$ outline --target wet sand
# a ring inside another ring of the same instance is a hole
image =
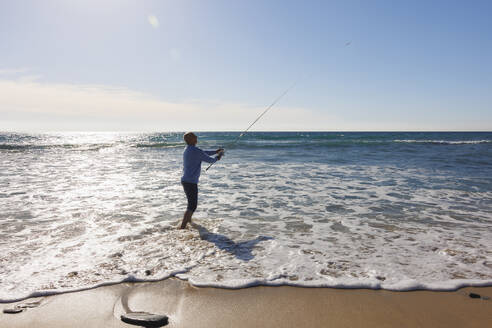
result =
[[[170,318],[167,327],[284,327],[469,327],[487,327],[492,325],[492,299],[483,299],[492,296],[492,287],[466,288],[451,292],[414,291],[408,292],[394,292],[382,290],[283,287],[256,287],[233,290],[213,288],[198,288],[190,286],[187,282],[172,278],[160,282],[138,283],[124,283],[77,292],[24,300],[20,302],[0,304],[1,310],[21,304],[33,306],[20,313],[14,314],[0,313],[0,327],[133,327],[119,320],[121,315],[129,311],[142,311],[166,315]],[[470,291],[479,294],[482,298],[469,298]]]

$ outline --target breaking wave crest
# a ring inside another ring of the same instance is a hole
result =
[[[461,145],[474,144],[478,144],[491,143],[492,141],[492,140],[459,140],[455,141],[445,140],[420,140],[408,139],[400,140],[396,139],[398,140],[394,140],[394,142],[405,143],[427,144],[446,145]]]

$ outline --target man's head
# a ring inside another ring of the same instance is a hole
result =
[[[183,138],[185,142],[189,145],[196,145],[198,140],[196,135],[195,134],[191,132],[188,132],[184,134]]]

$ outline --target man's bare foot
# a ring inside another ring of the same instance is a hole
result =
[[[193,212],[187,210],[184,215],[183,217],[183,221],[182,221],[180,229],[185,229],[188,223],[191,223],[191,219]]]

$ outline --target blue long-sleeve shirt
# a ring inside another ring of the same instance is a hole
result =
[[[201,162],[204,161],[208,163],[213,163],[217,161],[217,157],[213,157],[209,156],[215,154],[215,151],[204,151],[197,147],[192,145],[187,145],[183,153],[183,175],[181,179],[182,182],[194,183],[197,184],[199,180],[199,178],[201,171]]]

